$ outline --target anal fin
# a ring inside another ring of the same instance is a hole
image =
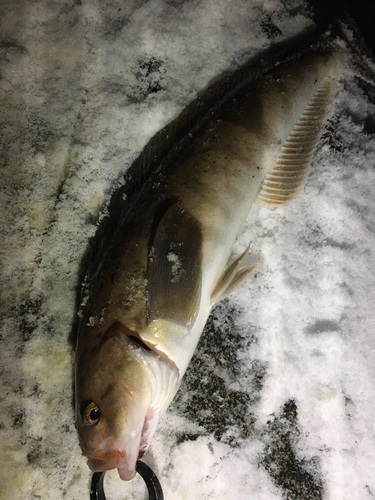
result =
[[[258,195],[257,201],[263,205],[267,206],[280,205],[285,203],[295,197],[305,179],[313,152],[319,140],[322,133],[324,123],[335,87],[335,81],[327,76],[319,85],[307,106],[295,124],[287,139],[283,145],[275,166],[266,176],[261,189]]]
[[[211,304],[215,304],[226,297],[242,284],[248,277],[251,274],[256,270],[260,262],[254,255],[249,255],[248,252],[250,247],[250,243],[243,253],[229,265],[225,269],[211,295]]]

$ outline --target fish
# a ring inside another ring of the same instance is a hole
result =
[[[306,45],[305,50],[296,51],[296,44],[281,54],[282,63],[275,55],[267,67],[261,57],[212,86],[161,134],[157,134],[129,177],[130,192],[127,185],[114,196],[102,229],[99,227],[94,258],[84,283],[77,338],[75,391],[76,423],[81,449],[92,471],[117,470],[122,480],[131,480],[135,475],[136,462],[147,452],[159,420],[173,399],[196,348],[212,307],[241,285],[257,269],[259,258],[250,254],[248,246],[240,255],[233,255],[233,247],[252,206],[257,203],[267,206],[282,205],[295,197],[304,182],[313,153],[323,131],[346,59],[342,45],[330,41]],[[165,141],[159,156],[154,155],[156,144]],[[195,120],[205,106],[204,119]]]

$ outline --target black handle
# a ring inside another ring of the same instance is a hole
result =
[[[149,500],[163,500],[164,498],[162,488],[160,483],[156,475],[149,466],[142,461],[138,460],[136,466],[136,471],[141,475],[145,482],[148,490],[149,496]]]
[[[103,485],[104,477],[105,472],[95,472],[92,477],[92,480],[90,490],[90,500],[106,500],[105,494],[104,493],[104,489]]]
[[[164,500],[163,492],[159,481],[157,477],[150,467],[143,462],[138,460],[136,464],[136,470],[142,477],[146,484],[148,490],[149,496],[149,500]],[[104,492],[104,484],[103,486],[105,472],[95,472],[92,477],[90,492],[90,500],[107,500]]]

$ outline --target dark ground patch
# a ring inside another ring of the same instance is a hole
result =
[[[247,368],[239,360],[238,354],[256,340],[254,332],[239,326],[236,321],[241,313],[226,299],[222,304],[214,309],[207,323],[198,348],[192,360],[185,376],[180,390],[171,407],[172,411],[177,410],[190,420],[198,424],[202,429],[201,434],[213,434],[218,441],[222,441],[234,446],[238,446],[242,440],[250,436],[254,431],[255,418],[251,410],[252,406],[258,401],[264,375],[266,370],[264,365],[257,360],[249,361],[251,368]],[[197,439],[198,435],[182,433],[178,438],[180,442]],[[231,384],[241,379],[240,389],[232,389]]]
[[[266,35],[268,39],[273,40],[278,37],[282,35],[282,32],[277,26],[272,19],[273,18],[269,15],[265,15],[262,20],[260,24],[260,26],[262,30]]]
[[[300,432],[297,419],[298,413],[297,406],[294,400],[292,399],[285,403],[279,416],[268,422],[263,432],[263,440],[267,443],[262,457],[260,463],[267,471],[276,485],[283,490],[283,498],[286,500],[321,500],[323,497],[323,483],[320,474],[320,466],[318,458],[314,457],[310,459],[299,458],[295,451],[295,444],[300,438]]]
[[[133,88],[128,90],[127,96],[130,102],[142,102],[150,95],[164,90],[164,76],[166,71],[164,67],[164,62],[158,58],[152,57],[147,57],[138,60],[137,68],[135,74],[137,85],[133,86]]]
[[[42,298],[34,299],[26,299],[21,302],[20,306],[19,317],[21,318],[19,326],[23,341],[29,341],[34,331],[37,327],[42,304]]]

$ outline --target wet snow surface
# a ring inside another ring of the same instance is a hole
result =
[[[277,40],[286,39],[312,25],[311,13],[302,1],[211,0],[204,1],[160,0],[34,2],[3,0],[1,4],[1,123],[0,229],[1,233],[0,492],[1,499],[88,499],[91,474],[81,454],[74,424],[72,391],[74,351],[71,340],[84,253],[111,191],[153,134],[178,114],[193,98],[222,72],[235,69]],[[255,207],[237,244],[241,252],[251,239],[253,252],[262,255],[262,264],[254,277],[214,309],[177,397],[160,424],[145,460],[153,467],[163,486],[166,499],[308,500],[369,499],[375,497],[375,433],[374,429],[375,393],[374,285],[375,273],[375,87],[348,71],[341,80],[332,116],[312,162],[311,172],[298,197],[286,206],[270,209]],[[106,475],[107,499],[145,499],[144,482],[138,477],[130,483],[121,482],[114,471]]]

